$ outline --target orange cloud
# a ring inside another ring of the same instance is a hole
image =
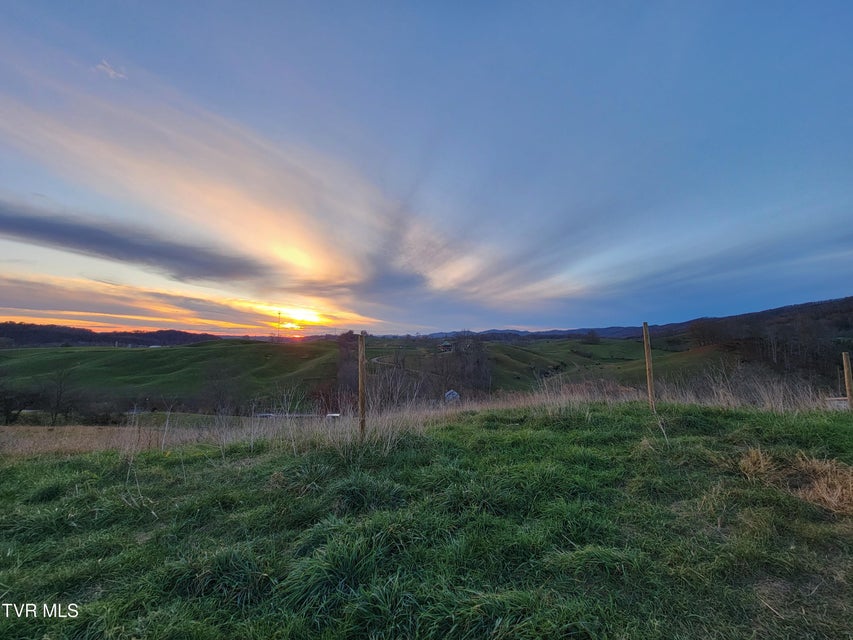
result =
[[[122,328],[180,328],[188,330],[236,334],[267,334],[271,328],[277,328],[279,312],[283,327],[302,332],[307,328],[328,328],[345,325],[370,326],[379,322],[375,319],[329,308],[323,310],[272,305],[255,300],[220,297],[199,297],[176,291],[171,292],[78,279],[46,276],[42,278],[0,278],[0,296],[4,301],[0,314],[3,319],[22,322],[51,322],[78,326]]]

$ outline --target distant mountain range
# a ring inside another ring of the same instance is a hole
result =
[[[87,329],[52,325],[43,325],[3,321],[0,325],[0,346],[105,346],[118,344],[122,346],[168,346],[223,339],[218,335],[171,330],[98,333]],[[832,318],[834,326],[840,329],[853,328],[853,296],[839,299],[793,305],[752,313],[715,318],[704,317],[684,322],[650,326],[651,336],[666,336],[683,334],[699,326],[723,328],[741,325],[752,327],[764,325],[777,327]],[[508,341],[520,339],[553,339],[594,335],[600,338],[621,339],[639,338],[642,334],[642,326],[612,326],[536,331],[493,329],[479,332],[463,331],[437,332],[421,336],[432,339],[450,339],[472,333],[494,341]],[[312,336],[312,339],[333,338],[337,336]],[[259,341],[268,337],[257,337]]]
[[[491,340],[503,340],[519,338],[548,339],[554,339],[570,337],[580,337],[594,334],[601,338],[620,339],[642,337],[642,327],[613,326],[602,328],[557,329],[538,331],[492,329],[479,332],[462,331],[430,333],[426,337],[437,339],[455,338],[461,335],[473,333]],[[669,333],[685,331],[690,322],[650,327],[650,331],[661,333]]]
[[[833,319],[836,326],[842,330],[853,327],[853,296],[844,298],[791,305],[762,311],[723,317],[703,317],[683,322],[649,326],[650,334],[654,337],[671,336],[685,333],[700,324],[704,326],[731,327],[739,324],[752,327],[763,325],[779,327],[800,322]],[[602,328],[594,327],[563,330],[557,329],[541,331],[530,331],[493,329],[480,332],[445,332],[431,333],[427,337],[439,339],[453,338],[461,335],[473,333],[496,340],[522,337],[547,339],[585,336],[593,333],[601,338],[620,339],[642,338],[642,326],[612,326]]]

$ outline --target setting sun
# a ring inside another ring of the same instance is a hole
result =
[[[329,326],[331,319],[312,309],[293,307],[283,307],[260,303],[243,303],[253,311],[265,317],[264,324],[275,328],[283,329],[302,330],[305,325],[314,326]]]
[[[287,317],[304,323],[313,324],[323,324],[327,321],[319,314],[312,310],[306,309],[284,308],[279,310],[283,317]]]

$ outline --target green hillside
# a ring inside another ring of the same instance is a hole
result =
[[[337,346],[329,341],[284,344],[231,340],[219,340],[184,346],[156,348],[121,348],[87,347],[11,349],[0,350],[0,367],[15,384],[22,386],[48,385],[60,372],[67,376],[68,384],[76,389],[126,399],[157,397],[177,399],[203,394],[213,386],[229,386],[247,398],[273,395],[277,388],[301,388],[306,389],[334,379],[337,359]]]
[[[156,348],[74,347],[49,347],[0,350],[0,385],[42,393],[42,405],[60,383],[73,393],[127,406],[137,403],[147,407],[162,405],[185,406],[192,410],[209,410],[217,402],[246,409],[255,399],[270,407],[283,391],[310,397],[311,393],[331,393],[337,388],[339,348],[333,339],[280,344],[242,340],[217,340],[190,345]],[[642,343],[635,340],[602,340],[595,344],[566,339],[482,343],[489,376],[479,392],[526,391],[538,388],[544,379],[556,377],[569,382],[604,379],[630,385],[643,384],[645,374]],[[394,365],[434,383],[426,393],[441,397],[440,378],[435,372],[454,362],[454,354],[439,353],[439,340],[369,337],[367,343],[368,371],[372,376]],[[690,376],[731,356],[718,347],[684,350],[659,349],[656,343],[653,353],[657,377]],[[467,385],[464,375],[452,383],[465,392]]]
[[[489,353],[494,362],[493,376],[495,388],[522,391],[535,388],[543,376],[560,376],[569,381],[605,379],[631,385],[643,384],[645,380],[645,363],[642,341],[603,339],[597,344],[589,344],[576,340],[558,339],[530,341],[523,345],[495,343],[489,345]],[[661,377],[689,376],[732,356],[720,348],[714,347],[686,350],[674,350],[658,348],[654,340],[652,354],[656,376]]]

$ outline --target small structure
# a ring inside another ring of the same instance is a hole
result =
[[[444,395],[445,402],[449,403],[458,402],[462,399],[459,393],[452,389],[447,391]]]
[[[454,348],[453,342],[446,340],[438,345],[438,349],[440,353],[445,353],[452,352]]]

